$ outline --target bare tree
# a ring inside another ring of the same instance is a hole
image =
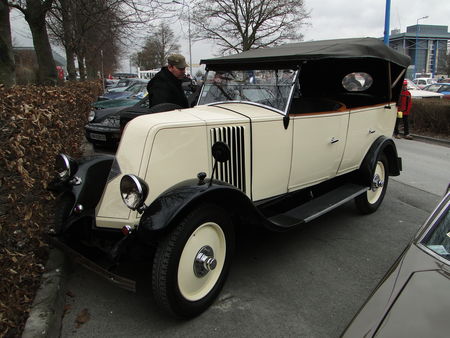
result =
[[[12,47],[11,30],[9,13],[10,9],[8,5],[7,0],[0,0],[0,84],[5,84],[6,86],[10,86],[15,84],[15,68]]]
[[[177,40],[175,34],[167,23],[161,23],[161,24],[153,28],[153,31],[147,39],[143,48],[141,51],[133,55],[132,60],[136,66],[147,69],[160,68],[166,64],[167,57],[171,54],[180,52],[180,45],[175,41]]]
[[[278,45],[291,40],[300,41],[303,37],[300,30],[310,16],[310,12],[305,9],[304,0],[194,0],[192,7],[192,22],[195,27],[194,37],[199,40],[214,40],[222,53],[239,52],[257,48]]]
[[[57,78],[57,71],[50,44],[46,27],[46,16],[52,5],[53,0],[8,0],[8,5],[17,9],[22,12],[31,30],[33,43],[35,50],[39,69],[38,70],[38,80],[40,84],[56,84]]]
[[[128,43],[135,43],[137,32],[145,30],[158,9],[164,7],[164,0],[55,0],[56,5],[48,21],[50,29],[52,33],[53,41],[65,47],[68,64],[69,78],[72,78],[70,61],[74,59],[75,54],[78,61],[79,70],[81,78],[96,76],[97,72],[104,68],[105,74],[113,71],[117,64],[121,49]]]

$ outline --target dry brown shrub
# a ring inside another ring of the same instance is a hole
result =
[[[428,133],[426,134],[449,136],[450,134],[450,100],[444,99],[420,99],[416,100],[413,100],[410,120],[413,133]]]
[[[63,152],[75,157],[79,156],[84,134],[83,128],[92,103],[101,91],[101,85],[98,81],[84,83],[70,83],[60,87],[17,86],[10,88],[0,87],[0,266],[0,335],[9,337],[20,336],[42,274],[47,253],[47,247],[42,236],[49,229],[53,198],[46,188],[53,174],[54,157],[59,153]]]

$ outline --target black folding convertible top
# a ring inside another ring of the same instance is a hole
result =
[[[354,59],[362,59],[373,58],[391,62],[405,69],[410,63],[410,57],[399,53],[387,46],[380,39],[368,38],[356,38],[316,41],[286,44],[276,47],[256,49],[243,52],[238,54],[209,59],[201,60],[201,64],[206,64],[208,68],[212,69],[231,64],[240,66],[251,65],[256,69],[255,64],[294,64],[302,61],[313,60],[347,58]]]

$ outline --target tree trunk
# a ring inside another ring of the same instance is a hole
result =
[[[65,47],[66,56],[67,64],[68,80],[72,81],[76,80],[76,73],[75,60],[74,62],[75,56],[73,36],[73,22],[72,18],[73,16],[72,7],[69,0],[60,0],[62,11],[62,21],[64,33]]]
[[[10,23],[9,8],[6,0],[0,0],[0,84],[4,84],[7,86],[11,86],[15,84],[15,68],[11,37],[11,30]]]
[[[79,72],[80,80],[82,81],[86,80],[86,72],[85,68],[84,57],[79,53],[78,52],[77,57]]]
[[[46,20],[45,22],[46,11],[42,8],[42,4],[40,0],[27,0],[27,8],[25,12],[25,18],[29,25],[31,31],[39,69],[38,76],[38,80],[40,84],[49,85],[55,85],[57,81],[57,73],[55,61],[54,61],[46,27]]]

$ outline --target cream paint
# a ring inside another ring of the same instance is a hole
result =
[[[347,128],[348,124],[349,111],[326,114],[296,116],[290,120],[294,127],[293,138],[293,148],[291,172],[289,183],[289,191],[293,191],[305,187],[324,181],[335,176],[340,164],[345,145]],[[333,138],[338,139],[338,142],[332,143]]]
[[[210,125],[218,125],[218,121],[223,122],[219,125],[233,125],[233,122],[248,122],[248,119],[224,109],[208,106],[200,106],[196,108],[139,116],[128,123],[116,155],[116,159],[123,174],[134,174],[144,179],[148,182],[150,190],[146,203],[148,205],[161,193],[172,186],[184,180],[195,178],[198,172],[203,171],[210,175],[212,164],[210,151],[209,128],[206,128],[206,121],[213,121]],[[96,223],[98,227],[120,228],[128,224],[136,224],[139,217],[138,213],[130,211],[123,202],[120,195],[120,182],[122,175],[119,175],[107,184],[101,200],[96,209]],[[248,138],[246,142],[247,149],[251,149]],[[249,159],[247,159],[248,168],[250,166]]]
[[[391,137],[394,126],[397,113],[397,107],[393,102],[390,109],[383,108],[385,105],[360,109],[355,109],[350,111],[349,131],[348,132],[346,145],[341,165],[337,174],[343,174],[352,170],[359,168],[364,157],[372,144],[379,136],[383,135],[387,137]],[[370,131],[374,131],[372,134]]]

